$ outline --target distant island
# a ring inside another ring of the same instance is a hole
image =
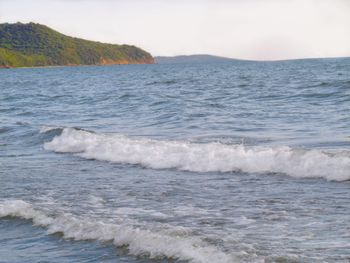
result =
[[[5,23],[0,25],[0,67],[4,68],[11,67],[29,67],[52,66],[94,65],[131,64],[154,64],[154,58],[147,52],[137,47],[129,45],[124,45],[108,44],[81,39],[64,35],[44,25],[33,23],[24,24],[20,23],[11,24]]]
[[[204,54],[200,54],[198,55],[190,55],[172,56],[174,57],[168,56],[156,56],[155,59],[156,63],[161,64],[165,64],[184,63],[203,63],[222,62],[243,61],[243,60],[234,59],[225,57],[216,56]]]

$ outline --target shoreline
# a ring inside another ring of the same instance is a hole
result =
[[[152,63],[142,62],[138,63],[120,63],[102,64],[90,64],[92,65],[86,64],[77,65],[79,64],[58,65],[39,66],[26,66],[22,67],[4,66],[0,66],[0,70],[5,69],[22,69],[41,68],[52,68],[71,67],[84,67],[101,66],[105,66],[124,65],[150,65],[157,64],[156,62]]]

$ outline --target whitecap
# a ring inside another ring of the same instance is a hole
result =
[[[127,224],[121,224],[107,223],[86,217],[82,218],[69,214],[63,214],[56,216],[50,216],[39,210],[33,208],[31,204],[22,200],[5,200],[0,203],[0,218],[10,216],[32,220],[35,225],[46,227],[48,234],[61,233],[64,238],[78,240],[94,240],[113,243],[115,246],[120,247],[126,246],[130,254],[138,256],[143,256],[147,255],[150,258],[168,258],[187,261],[195,263],[226,263],[239,262],[234,255],[225,253],[213,245],[207,243],[197,236],[185,235],[176,231],[171,232],[166,230],[153,231],[149,229],[145,229]]]
[[[53,138],[53,140],[44,144],[44,149],[64,153],[77,153],[84,158],[117,163],[137,164],[154,169],[176,169],[197,172],[232,172],[241,171],[247,173],[280,173],[295,177],[320,177],[330,180],[344,181],[350,179],[350,153],[346,151],[334,153],[313,149],[294,149],[288,146],[271,147],[263,146],[228,145],[220,143],[194,143],[183,141],[177,141],[157,140],[145,138],[133,138],[122,135],[104,134],[98,134],[72,128],[64,128],[61,134]]]

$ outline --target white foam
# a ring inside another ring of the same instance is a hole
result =
[[[34,210],[30,204],[21,200],[11,200],[7,201],[4,201],[0,203],[0,218],[3,217],[10,216],[15,217],[19,217],[25,219],[31,219],[35,225],[45,226],[49,225],[53,222],[52,218],[48,217],[44,213]]]
[[[20,200],[13,200],[9,201],[0,201],[0,218],[10,216],[32,220],[34,224],[46,227],[49,234],[58,233],[62,233],[63,237],[76,240],[97,240],[105,242],[111,242],[118,247],[127,246],[130,254],[137,255],[147,255],[151,258],[170,258],[192,262],[213,263],[227,263],[238,262],[234,255],[227,254],[212,245],[207,244],[198,237],[179,233],[178,231],[173,233],[159,230],[155,232],[147,229],[143,229],[124,224],[119,224],[106,223],[87,218],[79,218],[70,214],[65,214],[55,217],[46,215],[46,214],[33,208],[31,204]]]
[[[148,209],[139,208],[125,207],[119,207],[121,208],[116,208],[114,211],[114,213],[120,216],[127,216],[144,215],[151,216],[154,218],[165,218],[169,217],[165,214],[154,210]]]
[[[177,206],[172,208],[172,210],[175,215],[182,216],[194,216],[211,215],[220,216],[221,214],[219,212],[211,211],[206,210],[201,208],[192,206],[193,205],[189,205],[185,206],[184,205],[180,206]]]
[[[329,180],[350,180],[350,152],[332,153],[319,150],[313,150],[293,149],[287,146],[275,147],[262,147],[258,146],[246,147],[242,145],[227,145],[219,143],[211,143],[201,144],[182,141],[166,141],[147,139],[136,139],[121,135],[115,135],[97,134],[71,128],[64,128],[61,135],[57,136],[50,142],[44,144],[44,149],[65,153],[77,153],[83,158],[119,163],[138,164],[155,169],[175,168],[181,170],[199,172],[227,172],[242,171],[248,173],[281,173],[296,177],[322,177]]]

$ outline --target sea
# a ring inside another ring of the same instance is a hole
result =
[[[0,263],[44,262],[63,263],[69,262],[170,263],[249,263],[350,262],[350,58],[333,58],[268,62],[243,61],[185,64],[129,65],[7,69],[0,70]]]

